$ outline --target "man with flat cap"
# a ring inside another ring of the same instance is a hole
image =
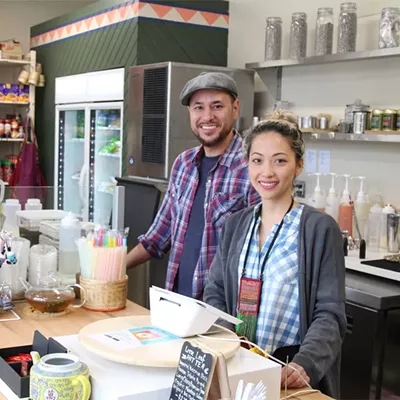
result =
[[[214,72],[201,73],[201,74],[187,82],[180,95],[181,104],[188,108],[192,131],[199,141],[201,145],[185,151],[178,156],[173,165],[167,192],[155,220],[147,233],[139,237],[139,243],[128,255],[128,268],[132,268],[145,262],[154,257],[160,258],[170,250],[165,288],[187,296],[202,300],[203,291],[211,264],[217,249],[220,232],[224,221],[233,213],[258,202],[259,198],[249,181],[246,161],[242,153],[242,138],[233,128],[234,124],[239,115],[239,106],[238,93],[235,81],[226,74]]]

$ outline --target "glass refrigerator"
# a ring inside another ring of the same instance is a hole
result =
[[[56,134],[55,176],[57,192],[55,199],[55,208],[65,210],[81,216],[83,220],[105,225],[110,225],[113,200],[113,193],[117,183],[115,178],[121,176],[122,170],[122,136],[123,114],[123,102],[109,102],[105,103],[89,103],[56,105]]]

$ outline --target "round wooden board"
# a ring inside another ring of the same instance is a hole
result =
[[[232,357],[240,347],[240,343],[231,341],[220,341],[196,337],[185,338],[128,349],[116,349],[114,346],[105,344],[93,337],[93,335],[125,330],[133,328],[151,327],[150,316],[131,316],[125,317],[113,318],[97,321],[84,327],[79,334],[80,343],[88,350],[108,360],[125,364],[152,367],[175,368],[178,366],[179,359],[183,342],[187,340],[196,346],[195,342],[202,343],[215,351],[222,353],[226,359]],[[210,337],[232,339],[238,339],[236,335],[231,331],[223,327],[219,327],[222,331],[214,334],[206,335]]]

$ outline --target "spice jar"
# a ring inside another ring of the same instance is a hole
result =
[[[383,8],[380,21],[379,44],[379,48],[391,48],[400,46],[400,8],[394,7],[387,8]]]
[[[11,121],[8,119],[6,119],[4,123],[4,137],[6,138],[10,138],[11,134]]]
[[[292,18],[290,36],[290,47],[289,54],[290,58],[295,59],[306,57],[307,49],[307,13],[293,13]]]
[[[282,19],[279,17],[269,17],[266,21],[266,28],[265,51],[265,60],[278,60],[281,58],[282,38]]]
[[[338,53],[354,52],[356,50],[357,28],[357,7],[356,3],[341,3],[341,10],[339,18],[338,48]]]
[[[0,138],[4,138],[5,136],[5,121],[2,119],[0,119]]]
[[[315,52],[317,56],[332,54],[333,40],[333,8],[319,8],[318,11],[316,27],[316,37]]]
[[[3,181],[9,183],[12,175],[12,169],[11,162],[7,160],[3,161]]]
[[[18,139],[19,138],[23,138],[24,136],[24,127],[23,125],[19,125]]]
[[[17,138],[18,136],[18,131],[19,125],[18,120],[14,119],[11,122],[11,138]]]

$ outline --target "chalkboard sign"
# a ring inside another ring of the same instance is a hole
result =
[[[203,352],[200,348],[192,346],[189,341],[185,341],[182,347],[179,363],[175,376],[170,395],[169,400],[205,400],[207,397],[211,381],[214,373],[215,365],[215,360],[214,355]]]

